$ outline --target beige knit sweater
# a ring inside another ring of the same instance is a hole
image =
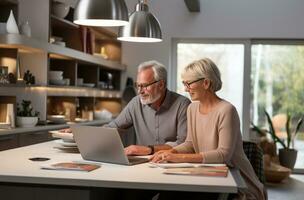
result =
[[[263,191],[264,191],[264,185],[258,180],[252,167],[244,152],[242,142],[242,138],[240,130],[240,121],[235,107],[227,101],[222,100],[209,114],[201,114],[199,111],[200,102],[194,102],[189,105],[187,112],[187,127],[188,129],[186,141],[174,148],[180,153],[199,153],[203,155],[203,163],[225,163],[230,167],[234,167],[239,169],[241,174],[247,185],[248,190],[243,191],[239,191],[239,198],[244,199],[255,199],[262,200],[267,198]]]

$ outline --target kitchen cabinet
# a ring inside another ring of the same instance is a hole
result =
[[[40,112],[40,120],[46,120],[48,115],[63,114],[69,120],[73,121],[77,118],[83,118],[82,113],[79,117],[76,112],[79,109],[84,112],[86,117],[91,116],[88,112],[92,113],[98,109],[106,109],[115,110],[114,116],[118,114],[121,108],[120,104],[121,92],[121,75],[127,67],[121,63],[121,43],[116,40],[116,34],[105,29],[97,28],[82,27],[72,23],[73,9],[70,12],[67,17],[63,19],[50,14],[50,8],[53,2],[49,0],[22,0],[18,1],[10,0],[6,0],[1,3],[0,13],[0,21],[5,22],[10,10],[13,10],[17,23],[22,23],[25,19],[28,20],[31,27],[32,33],[32,37],[16,34],[0,34],[0,64],[9,67],[16,80],[22,78],[24,73],[28,70],[35,76],[35,84],[25,85],[20,82],[0,85],[0,98],[6,96],[15,96],[16,102],[20,102],[24,99],[32,101],[34,109]],[[49,71],[62,71],[64,82],[60,80],[56,82],[50,79]],[[102,100],[114,102],[115,108],[102,106]],[[35,5],[39,8],[39,12],[33,12],[31,5]],[[53,42],[58,39],[62,41]],[[6,58],[10,58],[8,62]]]
[[[53,139],[49,133],[47,132],[49,131],[36,131],[38,132],[33,132],[20,134],[18,135],[19,137],[19,147],[26,146],[43,142],[49,141]]]
[[[16,134],[10,134],[6,135],[0,135],[0,151],[1,151],[14,148],[18,147],[19,143],[18,139],[18,135]]]

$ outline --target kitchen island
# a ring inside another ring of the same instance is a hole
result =
[[[153,190],[180,191],[199,192],[213,192],[226,194],[229,193],[236,193],[239,187],[246,187],[237,170],[229,170],[228,177],[211,177],[199,176],[177,175],[167,175],[162,173],[164,169],[156,168],[150,168],[148,163],[132,166],[127,166],[112,164],[102,163],[100,168],[90,172],[54,170],[47,170],[41,169],[41,165],[48,163],[67,161],[77,161],[82,160],[80,153],[69,153],[53,148],[57,145],[56,140],[38,144],[0,152],[0,188],[1,198],[8,199],[50,199],[54,198],[59,199],[95,199],[93,193],[100,188],[111,188]],[[35,162],[28,159],[34,157],[43,157],[50,158],[50,160],[41,162]]]

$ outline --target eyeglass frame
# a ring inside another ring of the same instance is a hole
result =
[[[206,78],[199,78],[199,79],[192,81],[188,83],[186,81],[182,81],[182,83],[186,88],[190,89],[191,84],[198,82],[205,79]]]
[[[148,87],[162,80],[156,80],[150,83],[138,84],[137,85],[136,81],[134,85],[137,90],[144,89],[146,90]]]

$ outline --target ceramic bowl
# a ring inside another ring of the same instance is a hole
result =
[[[33,127],[37,124],[38,120],[38,117],[23,117],[17,116],[16,121],[17,126],[20,127],[28,128],[29,127]]]
[[[52,6],[51,13],[56,16],[60,18],[65,18],[67,15],[70,9],[70,6],[60,2],[55,2],[57,1],[53,2],[52,1]]]
[[[56,80],[62,80],[63,78],[63,71],[49,71],[48,74],[49,79]]]

